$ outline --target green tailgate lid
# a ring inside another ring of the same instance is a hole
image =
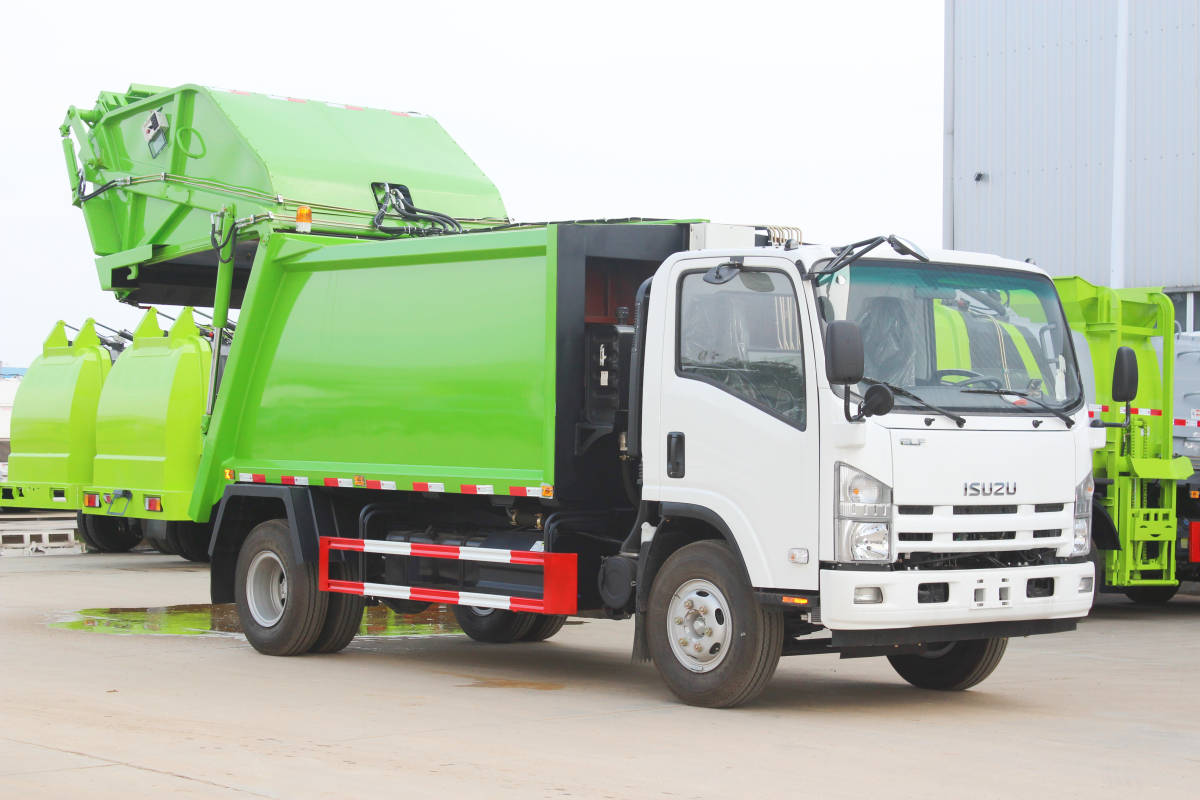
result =
[[[92,110],[71,108],[61,129],[71,186],[84,214],[99,262],[102,286],[116,290],[137,278],[138,265],[171,261],[194,268],[202,260],[185,257],[210,250],[211,213],[232,207],[239,219],[269,219],[276,229],[297,230],[297,208],[311,207],[313,232],[381,236],[372,221],[378,207],[373,182],[406,186],[412,205],[463,220],[491,224],[507,219],[500,193],[482,171],[433,118],[417,113],[186,85],[171,89],[134,85],[125,93],[103,93]]]

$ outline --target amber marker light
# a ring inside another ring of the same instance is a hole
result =
[[[310,233],[312,229],[312,209],[308,206],[298,206],[296,213],[296,231],[302,233]]]

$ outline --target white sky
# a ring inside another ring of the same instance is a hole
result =
[[[86,317],[131,329],[141,314],[100,291],[82,214],[72,205],[58,128],[68,106],[91,107],[100,90],[123,91],[131,82],[170,86],[192,83],[426,113],[438,119],[499,187],[511,216],[525,220],[634,216],[701,217],[720,222],[798,225],[808,241],[842,242],[894,232],[927,247],[941,246],[941,206],[944,10],[941,0],[862,2],[542,2],[344,4],[116,2],[8,4],[0,37],[0,71],[8,78],[0,142],[6,160],[0,175],[0,363],[27,366],[57,319],[77,325]]]

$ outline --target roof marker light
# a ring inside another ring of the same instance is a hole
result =
[[[312,227],[312,211],[311,207],[302,205],[297,208],[296,215],[296,231],[300,233],[311,233]]]

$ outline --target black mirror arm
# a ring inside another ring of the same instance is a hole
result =
[[[862,404],[860,401],[858,411],[854,414],[851,413],[850,398],[850,388],[848,384],[844,388],[844,414],[847,421],[852,423],[863,421],[864,417],[862,409]]]
[[[1105,422],[1097,418],[1091,421],[1090,427],[1095,428],[1109,428],[1128,429],[1131,424],[1131,402],[1127,401],[1125,404],[1125,417],[1123,422]]]

